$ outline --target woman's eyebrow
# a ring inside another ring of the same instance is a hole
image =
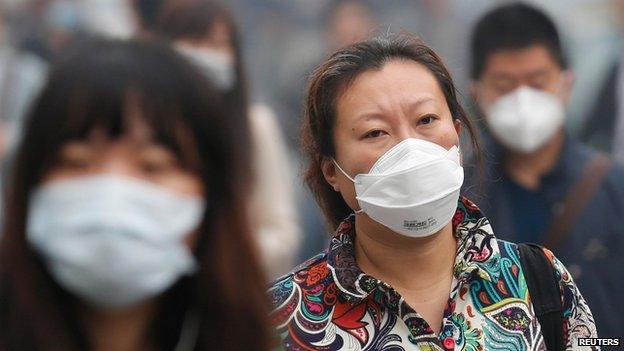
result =
[[[354,120],[354,124],[357,123],[361,122],[363,120],[367,120],[365,121],[372,120],[383,120],[384,118],[381,112],[367,112],[360,115]]]
[[[354,123],[355,124],[362,121],[363,119],[370,120],[386,120],[382,112],[365,112],[355,118]],[[410,109],[418,107],[423,104],[436,101],[433,97],[429,96],[421,96],[414,99],[407,104]]]
[[[416,98],[411,101],[409,101],[407,105],[410,110],[415,109],[419,107],[424,104],[434,102],[436,101],[436,99],[430,96],[421,96]]]

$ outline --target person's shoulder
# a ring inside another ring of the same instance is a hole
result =
[[[555,256],[551,250],[541,245],[529,244],[539,249],[546,258],[555,272],[557,279],[563,279],[561,278],[569,279],[569,274],[566,269],[563,265]],[[520,245],[528,245],[525,243],[516,243],[498,239],[499,246],[502,254],[508,255],[511,253],[520,256]]]
[[[250,105],[248,116],[251,130],[256,134],[273,137],[277,136],[281,139],[281,128],[277,117],[274,111],[270,106],[264,104],[257,103]]]
[[[561,280],[562,278],[567,280],[569,278],[569,274],[563,265],[555,256],[551,250],[541,245],[530,244],[524,243],[517,243],[500,239],[496,239],[498,244],[501,257],[508,257],[512,256],[517,258],[518,262],[520,262],[521,249],[520,246],[525,245],[533,246],[534,248],[538,248],[546,258],[550,264],[554,271],[557,279]]]
[[[542,248],[545,255],[551,263],[554,269],[556,279],[559,285],[561,297],[564,321],[566,325],[567,334],[565,340],[567,345],[566,349],[571,349],[578,345],[576,339],[583,337],[597,337],[597,332],[594,318],[589,306],[575,283],[571,274],[562,262],[547,248]]]
[[[557,258],[551,250],[546,247],[539,245],[534,245],[533,247],[538,249],[545,257],[552,269],[553,277],[558,284],[564,308],[571,310],[574,308],[588,309],[584,301],[581,306],[578,298],[571,298],[574,296],[580,296],[580,293],[570,273],[563,263]],[[524,244],[520,244],[508,243],[508,247],[513,248],[514,253],[518,255],[518,258],[521,254],[520,245],[526,245]],[[523,272],[528,267],[522,267]]]
[[[593,159],[601,157],[610,161],[608,168],[609,167],[602,181],[602,187],[607,187],[610,192],[615,191],[618,195],[624,192],[624,164],[615,160],[609,155],[591,146],[582,143],[577,140],[575,149],[577,155],[580,155],[580,158],[584,159],[588,162]]]
[[[519,244],[514,242],[502,239],[496,237],[496,242],[498,247],[499,253],[501,257],[519,257]]]
[[[611,158],[610,161],[609,167],[601,183],[600,188],[603,195],[602,198],[609,202],[609,206],[617,213],[624,213],[624,164],[616,161]],[[596,155],[600,155],[609,159],[610,156],[599,151],[593,150]]]
[[[550,263],[553,268],[555,273],[555,277],[558,281],[562,294],[565,294],[565,290],[570,290],[572,291],[577,290],[576,286],[572,279],[571,275],[565,266],[554,254],[551,250],[545,247],[542,247],[542,251]]]

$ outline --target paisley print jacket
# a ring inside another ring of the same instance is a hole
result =
[[[279,279],[269,290],[274,307],[271,317],[281,340],[281,350],[385,350],[389,351],[412,350],[546,350],[545,343],[532,305],[515,244],[496,239],[487,220],[475,205],[461,197],[452,223],[458,243],[452,287],[444,313],[441,331],[437,336],[427,323],[391,286],[361,271],[354,258],[354,216],[347,218],[338,228],[327,250],[298,267],[294,272]],[[545,250],[556,270],[559,281],[564,312],[564,332],[568,349],[580,349],[576,342],[578,337],[597,337],[592,314],[565,267],[550,252]]]

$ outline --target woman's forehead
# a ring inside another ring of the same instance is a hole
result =
[[[446,104],[445,96],[433,74],[424,66],[413,61],[405,60],[394,60],[387,63],[380,69],[363,72],[354,79],[352,83],[345,87],[337,101],[337,114],[354,118],[359,118],[363,114],[381,112],[395,108],[399,105],[403,108],[410,108],[424,104]]]
[[[389,61],[379,68],[367,70],[357,75],[350,84],[345,87],[342,95],[369,93],[381,93],[384,95],[396,95],[400,96],[405,94],[396,94],[401,92],[411,94],[419,92],[433,92],[437,90],[441,92],[437,80],[431,71],[423,65],[415,61],[404,59],[394,59]]]

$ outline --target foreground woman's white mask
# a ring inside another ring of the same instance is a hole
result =
[[[461,165],[459,147],[453,146],[449,151],[437,144],[419,139],[410,138],[404,140],[392,148],[379,158],[367,174],[357,174],[353,180],[334,160],[338,169],[355,184],[356,198],[361,209],[357,213],[364,212],[372,219],[400,234],[411,237],[424,237],[434,234],[450,222],[456,210],[461,186],[464,178],[463,169]]]
[[[524,153],[532,153],[548,142],[558,129],[562,126],[564,117],[564,106],[562,100],[553,94],[526,86],[522,86],[510,93],[501,97],[485,109],[487,124],[493,135],[505,146],[512,150]]]
[[[126,307],[163,292],[184,275],[192,274],[196,269],[196,261],[182,240],[200,225],[205,205],[202,198],[179,195],[144,181],[104,175],[61,181],[41,186],[32,193],[28,215],[27,238],[31,246],[43,257],[50,272],[56,281],[70,292],[99,307],[118,308]]]

